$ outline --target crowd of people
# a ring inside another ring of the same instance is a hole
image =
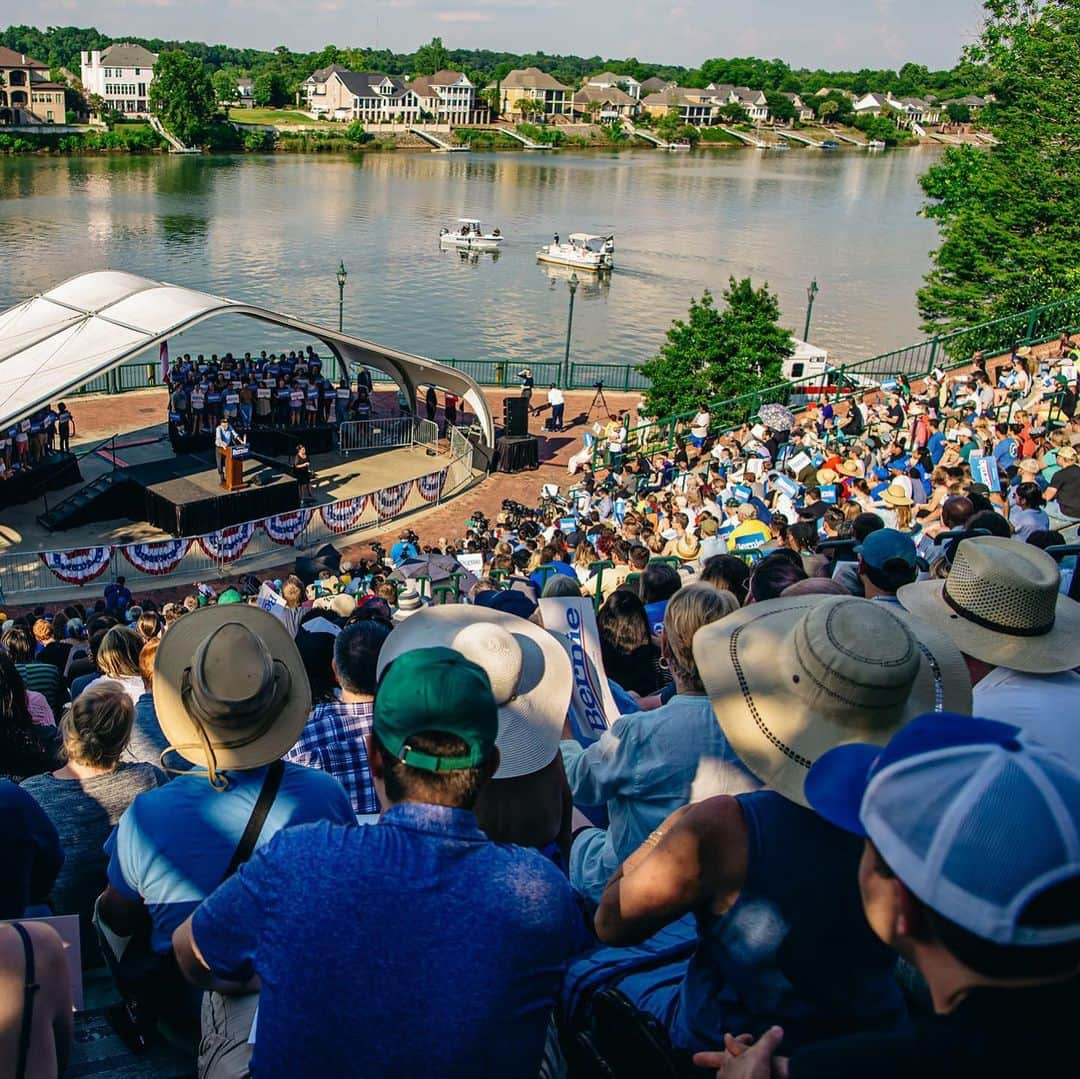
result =
[[[493,522],[476,510],[459,536],[422,538],[410,530],[359,560],[327,550],[280,579],[194,586],[180,603],[133,596],[121,579],[95,604],[38,611],[0,622],[0,815],[6,867],[0,902],[1,1053],[63,1065],[71,1032],[59,939],[33,914],[78,914],[84,966],[107,965],[123,1005],[112,1018],[136,1046],[168,1032],[201,1076],[329,1074],[804,1077],[1056,1075],[1071,1067],[1071,1017],[1080,1001],[1080,746],[1072,729],[1080,692],[1080,604],[1069,596],[1080,507],[1080,418],[1057,390],[1048,402],[1034,379],[989,398],[946,376],[875,388],[847,410],[826,404],[719,435],[705,407],[662,453],[615,417],[617,447],[565,492],[548,486],[533,507],[508,502]],[[1046,365],[1068,368],[1071,340]]]
[[[42,464],[56,453],[68,453],[70,449],[70,440],[75,431],[75,419],[63,401],[54,406],[48,405],[16,424],[0,432],[0,483],[31,471]]]

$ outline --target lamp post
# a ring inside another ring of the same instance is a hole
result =
[[[347,275],[346,269],[342,260],[339,265],[336,276],[339,289],[339,333],[343,328],[343,303],[344,291]]]
[[[808,342],[812,310],[814,301],[819,289],[815,278],[807,288],[807,309],[803,340]]]
[[[568,280],[569,296],[569,306],[564,361],[563,365],[562,386],[568,389],[570,368],[569,363],[574,303],[575,294],[579,284],[579,280],[575,271]]]

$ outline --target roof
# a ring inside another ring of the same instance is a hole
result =
[[[101,59],[104,64],[123,68],[128,67],[153,67],[158,58],[157,54],[151,52],[142,46],[132,43],[118,43],[109,46],[101,52]]]
[[[622,83],[634,84],[636,81],[632,76],[626,75],[619,75],[609,71],[607,71],[588,77],[585,81],[585,85],[599,85],[618,86]]]
[[[529,67],[524,69],[515,69],[509,72],[501,81],[502,86],[558,90],[568,91],[570,88],[561,83],[552,76],[535,67]]]
[[[155,281],[120,271],[97,271],[77,276],[0,313],[0,427],[7,427],[101,375],[201,321],[227,313],[240,314],[322,339],[346,365],[361,363],[386,373],[407,391],[431,381],[463,397],[480,422],[488,445],[494,445],[494,429],[490,409],[477,383],[465,373],[438,362],[373,343],[286,314],[180,286]]]
[[[857,99],[856,104],[857,105],[868,100],[872,103],[870,107],[888,107],[891,103],[885,95],[873,92],[870,92]]]
[[[662,79],[658,77],[651,77],[641,82],[641,89],[646,92],[656,92],[664,89],[669,86],[674,85],[674,81]]]
[[[585,104],[596,102],[601,103],[609,103],[619,105],[636,105],[635,99],[618,87],[606,87],[585,85],[575,93],[573,99],[574,103]]]
[[[48,65],[42,62],[4,46],[0,46],[0,67],[9,68],[13,67],[20,68],[28,68],[47,69]]]
[[[449,69],[442,69],[433,75],[427,76],[432,86],[443,86],[454,85],[464,78],[467,82],[469,81],[463,73]]]
[[[349,92],[358,97],[392,100],[400,98],[412,88],[400,78],[392,77],[379,73],[358,73],[339,69],[336,74]],[[381,94],[374,89],[375,85],[380,84],[388,80],[393,88],[392,94]]]
[[[305,82],[321,83],[327,81],[334,72],[343,73],[350,70],[344,66],[335,63],[316,70],[309,75]]]

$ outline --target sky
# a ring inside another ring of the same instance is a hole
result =
[[[314,51],[325,45],[380,47],[407,53],[437,34],[448,48],[476,47],[521,52],[573,53],[693,66],[710,57],[754,56],[783,59],[794,67],[837,69],[897,68],[910,59],[934,69],[951,67],[979,30],[981,5],[975,0],[777,0],[738,3],[726,0],[442,0],[241,0],[58,0],[48,7],[48,24],[94,26],[105,34],[196,40],[265,49],[284,44],[297,51]],[[33,16],[27,9],[7,17],[15,24]],[[7,0],[1,0],[0,24],[4,23]]]

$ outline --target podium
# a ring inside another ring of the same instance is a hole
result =
[[[248,445],[241,443],[237,443],[224,448],[224,487],[226,491],[232,491],[244,489],[246,485],[243,480],[243,462],[248,456]]]

